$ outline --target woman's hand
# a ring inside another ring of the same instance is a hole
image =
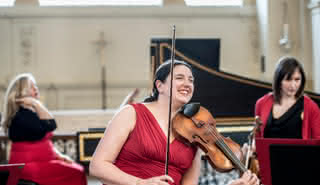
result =
[[[26,108],[32,108],[34,109],[36,105],[40,103],[38,100],[30,96],[29,97],[25,97],[16,99],[16,102],[21,105],[25,107]]]
[[[169,185],[168,181],[172,182],[172,183],[174,182],[172,178],[170,176],[166,175],[161,175],[163,176],[159,176],[146,179],[140,179],[136,181],[136,185]]]
[[[249,170],[245,172],[242,176],[242,177],[232,182],[230,185],[260,185],[260,182],[256,175],[254,174]]]
[[[61,160],[68,163],[73,163],[74,162],[69,156],[61,154],[60,153],[57,157],[58,160]]]
[[[66,155],[61,153],[58,149],[54,147],[54,150],[56,154],[58,160],[60,160],[64,161],[68,163],[70,163],[74,162],[70,157]]]
[[[53,119],[53,117],[45,106],[37,99],[33,97],[22,97],[24,98],[20,98],[16,99],[16,102],[25,108],[30,109],[32,111],[37,113],[40,119]]]

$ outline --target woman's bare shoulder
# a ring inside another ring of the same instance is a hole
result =
[[[122,107],[115,113],[113,117],[110,121],[108,125],[108,127],[114,125],[121,125],[124,127],[130,127],[130,130],[133,129],[134,126],[136,121],[136,112],[134,106],[128,104]]]

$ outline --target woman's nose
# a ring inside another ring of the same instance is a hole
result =
[[[191,80],[188,79],[184,80],[184,81],[183,85],[186,86],[190,87],[191,85],[192,87],[193,83],[189,81]]]
[[[290,84],[291,87],[294,88],[298,87],[298,83],[296,81],[292,81]]]

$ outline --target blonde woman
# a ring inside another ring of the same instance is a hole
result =
[[[5,94],[4,107],[4,112],[2,120],[2,125],[5,132],[12,142],[9,161],[10,164],[17,163],[25,163],[21,179],[33,181],[41,185],[86,185],[87,182],[83,167],[75,163],[69,158],[59,153],[54,147],[51,141],[52,133],[56,128],[56,123],[53,117],[47,109],[39,100],[39,91],[37,87],[35,79],[32,74],[28,73],[17,75],[10,83]]]

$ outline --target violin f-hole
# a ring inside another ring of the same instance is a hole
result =
[[[201,120],[197,120],[192,117],[191,119],[194,124],[197,128],[201,128],[202,126],[206,124],[205,122]]]

